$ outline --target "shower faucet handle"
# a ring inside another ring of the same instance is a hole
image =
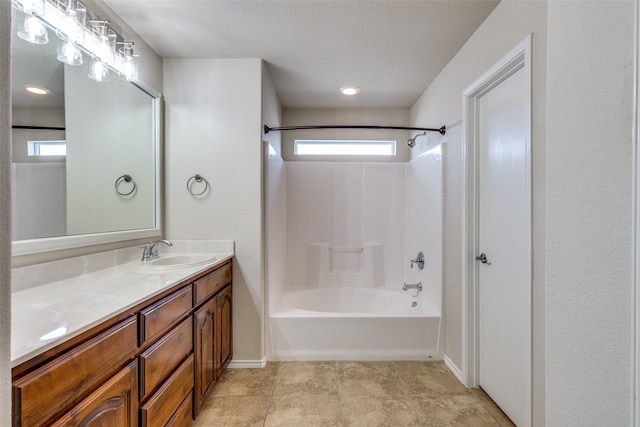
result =
[[[421,251],[420,251],[415,259],[412,259],[411,262],[410,268],[413,268],[413,264],[416,263],[419,269],[422,270],[423,270],[425,261],[423,252]]]

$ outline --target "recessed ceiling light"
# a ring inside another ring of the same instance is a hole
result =
[[[361,93],[361,89],[359,87],[355,86],[345,86],[340,89],[340,91],[343,95],[352,96]]]
[[[31,85],[27,85],[23,86],[25,90],[33,94],[38,95],[46,95],[52,93],[47,89],[42,87]]]

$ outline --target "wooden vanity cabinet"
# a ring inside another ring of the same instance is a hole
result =
[[[195,379],[194,416],[197,417],[205,401],[213,389],[232,357],[231,278],[231,264],[229,264],[195,282],[194,287],[196,308],[194,312],[194,342],[195,364]]]
[[[46,355],[50,358],[36,364],[28,361],[14,369],[13,388],[13,426],[97,426],[124,427],[189,426],[232,357],[231,300],[231,262],[229,261],[192,281],[186,280],[161,294],[96,327],[96,333],[86,332],[83,336],[61,346],[59,351],[51,350]]]
[[[99,397],[89,396],[90,403],[82,401],[85,397],[113,377],[125,365],[131,362],[137,350],[136,318],[132,316],[100,334],[57,357],[13,382],[13,425],[32,426],[47,425],[60,416],[61,412],[73,405],[83,406],[85,403],[91,406],[100,406]]]

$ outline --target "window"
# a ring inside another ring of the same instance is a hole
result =
[[[294,155],[341,156],[395,156],[396,152],[396,141],[347,140],[294,140]]]
[[[51,141],[28,141],[28,156],[36,156],[40,157],[49,156],[66,156],[66,141],[62,140],[53,140]]]

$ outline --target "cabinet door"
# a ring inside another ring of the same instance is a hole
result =
[[[215,332],[217,344],[217,359],[216,367],[217,371],[216,376],[216,380],[222,374],[222,370],[226,367],[231,360],[233,348],[232,343],[232,287],[228,286],[216,295],[216,316],[217,324]]]
[[[133,427],[137,425],[137,412],[138,408],[137,389],[137,362],[133,361],[75,407],[51,425],[55,427],[67,426],[88,426]]]
[[[216,300],[212,298],[194,313],[194,328],[195,376],[195,415],[197,416],[208,393],[208,391],[216,380],[216,349],[214,337],[214,331],[216,327]]]

